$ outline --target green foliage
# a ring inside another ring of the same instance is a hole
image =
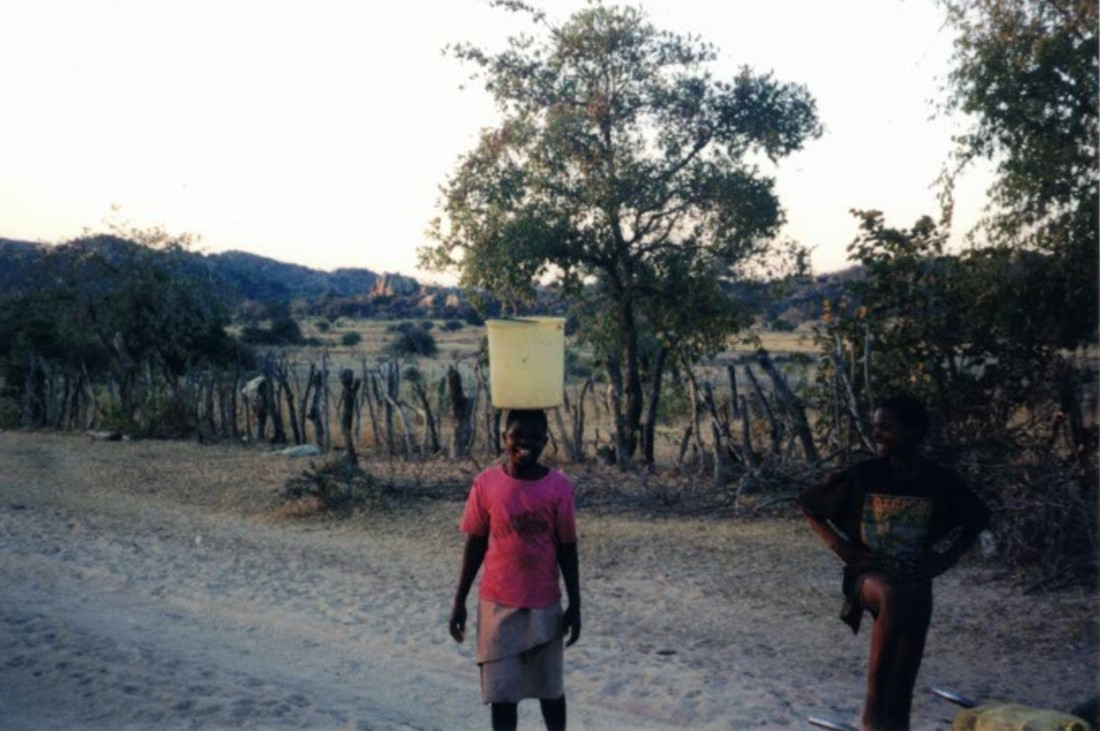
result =
[[[270,320],[269,327],[265,328],[250,326],[242,329],[241,338],[243,342],[255,345],[277,346],[282,345],[299,345],[305,342],[299,325],[290,312],[288,303],[281,301],[267,303],[265,317]]]
[[[870,411],[869,397],[907,390],[926,401],[941,419],[945,439],[972,440],[1008,427],[1023,406],[1037,412],[1040,404],[1054,402],[1053,387],[1062,364],[1061,352],[1063,312],[1053,273],[1057,261],[1050,255],[992,247],[968,250],[958,256],[944,253],[945,233],[926,216],[909,229],[887,228],[879,211],[855,212],[861,219],[861,234],[848,249],[862,265],[865,277],[849,284],[850,297],[827,308],[818,336],[824,357],[819,372],[831,388],[837,366],[847,371],[866,415]],[[861,359],[869,348],[872,357],[868,368],[851,368],[846,362]],[[848,360],[838,363],[837,346]]]
[[[362,340],[361,333],[354,331],[349,332],[345,332],[341,337],[341,343],[343,346],[352,347],[359,344]]]
[[[318,320],[315,324],[319,332],[326,333],[331,329],[331,323],[327,320]]]
[[[446,320],[442,326],[443,331],[448,332],[453,332],[462,329],[464,326],[464,322],[457,320]]]
[[[1100,167],[1098,163],[1100,88],[1097,3],[1093,0],[939,0],[947,12],[948,24],[957,31],[947,106],[970,115],[974,122],[969,133],[958,138],[958,168],[978,157],[995,159],[999,176],[991,191],[993,208],[982,230],[991,243],[1034,250],[1052,256],[1049,272],[1067,320],[1059,329],[1066,348],[1095,338],[1098,306],[1098,211],[1100,207]]]
[[[0,369],[8,397],[22,393],[32,358],[43,359],[69,373],[94,379],[113,378],[120,387],[122,420],[133,419],[137,405],[134,390],[138,378],[151,376],[173,386],[196,364],[220,365],[234,362],[242,353],[225,329],[229,320],[227,311],[212,291],[211,282],[185,255],[189,237],[173,237],[157,230],[134,232],[133,240],[107,235],[89,236],[48,249],[40,263],[44,284],[33,292],[15,293],[0,301]]]
[[[437,353],[437,346],[433,336],[425,330],[417,327],[410,327],[399,331],[389,344],[389,349],[395,356],[415,356],[432,357]]]
[[[722,300],[722,283],[739,265],[764,255],[784,219],[770,179],[747,161],[752,155],[776,161],[820,133],[813,100],[805,89],[745,70],[729,81],[714,80],[706,68],[718,55],[711,45],[655,29],[640,10],[593,3],[540,40],[525,36],[511,39],[507,50],[495,55],[466,44],[453,49],[455,56],[478,65],[502,115],[498,127],[484,131],[476,148],[465,155],[444,188],[443,215],[433,226],[434,245],[421,249],[421,264],[432,269],[458,269],[465,290],[493,294],[514,312],[534,305],[536,281],[558,285],[565,296],[583,300],[578,309],[600,315],[581,323],[586,339],[601,346],[626,383],[628,429],[636,431],[641,409],[639,340],[644,329],[662,345],[706,353],[745,319]],[[500,2],[510,10],[528,13],[537,24],[545,18],[521,3]]]

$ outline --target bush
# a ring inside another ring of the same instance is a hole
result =
[[[398,333],[396,337],[391,341],[389,347],[392,353],[399,356],[419,356],[430,357],[436,355],[437,347],[433,336],[426,331],[418,328],[410,328]]]
[[[340,341],[342,345],[350,347],[357,345],[362,341],[362,337],[359,332],[351,331],[343,334]]]
[[[458,320],[446,320],[442,326],[442,329],[446,332],[453,332],[461,329],[464,327],[464,323]]]
[[[331,325],[329,321],[325,320],[318,320],[316,323],[316,327],[319,332],[326,333],[331,329]]]
[[[1054,589],[1076,584],[1090,586],[1096,584],[1099,521],[1094,456],[1084,465],[1052,449],[1050,442],[1003,435],[962,449],[956,460],[959,471],[990,506],[994,517],[990,526],[1000,561],[1021,580],[1037,588]]]
[[[287,316],[278,318],[273,320],[269,329],[254,327],[245,327],[240,336],[243,343],[255,345],[298,345],[303,344],[303,337],[299,326],[293,318]]]

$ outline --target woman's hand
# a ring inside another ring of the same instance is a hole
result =
[[[873,551],[865,545],[848,542],[840,539],[833,548],[834,552],[839,556],[846,566],[859,570],[865,570],[871,568],[875,563],[875,555]]]
[[[467,621],[467,611],[464,604],[457,604],[453,607],[449,622],[449,630],[452,637],[459,643],[464,642],[466,619]]]
[[[581,620],[580,607],[577,605],[570,605],[563,615],[562,625],[563,635],[568,635],[568,640],[565,642],[567,647],[573,645],[579,639],[581,632]]]

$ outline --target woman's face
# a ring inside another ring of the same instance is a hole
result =
[[[886,458],[904,456],[914,452],[920,440],[920,435],[917,430],[903,425],[892,411],[888,409],[878,409],[873,413],[872,424],[872,437],[878,456]]]
[[[530,468],[538,464],[539,458],[548,441],[547,432],[540,422],[523,419],[518,419],[509,426],[505,432],[504,439],[505,455],[512,468],[521,470]]]

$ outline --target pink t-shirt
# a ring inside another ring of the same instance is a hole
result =
[[[552,468],[545,477],[535,481],[516,480],[499,465],[487,469],[475,478],[466,505],[460,528],[465,533],[489,538],[479,593],[481,598],[509,607],[541,608],[553,605],[561,600],[558,577],[557,550],[559,545],[577,541],[574,507],[574,487],[570,480]]]

